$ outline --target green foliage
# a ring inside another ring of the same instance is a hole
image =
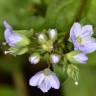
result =
[[[63,61],[62,63],[58,65],[59,64],[54,65],[53,67],[54,71],[59,78],[62,84],[64,83],[64,82],[67,78],[66,68],[65,67],[67,66],[64,66]]]
[[[8,86],[3,86],[1,87],[0,85],[0,95],[3,96],[17,96],[17,94],[15,90],[15,89],[12,88]]]
[[[91,66],[83,65],[85,66],[80,65],[79,67],[80,69],[80,73],[79,77],[80,77],[79,84],[80,85],[76,86],[73,81],[73,84],[72,82],[69,78],[69,81],[68,79],[66,83],[65,81],[65,84],[63,86],[65,90],[63,90],[63,93],[67,95],[63,95],[66,96],[93,96],[91,95],[95,96],[96,94],[96,90],[95,92],[96,88],[96,82],[95,84],[96,80],[96,66]]]
[[[12,72],[17,69],[21,68],[23,60],[23,57],[19,56],[18,57],[8,56],[7,55],[5,56],[0,57],[0,70],[2,70],[9,73]]]
[[[46,14],[46,26],[49,27],[54,27],[62,31],[68,31],[69,26],[70,26],[75,19],[75,17],[78,11],[80,4],[80,0],[53,0],[49,6],[48,6]]]
[[[85,24],[93,24],[94,27],[96,27],[96,21],[95,23],[96,15],[96,9],[95,11],[96,7],[96,0],[87,0],[87,3],[86,10],[82,10],[83,12],[83,13],[82,17],[81,22]]]

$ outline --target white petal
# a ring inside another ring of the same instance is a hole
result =
[[[50,76],[50,79],[51,87],[55,89],[59,89],[60,87],[60,83],[57,77],[53,72]]]
[[[40,79],[40,78],[44,78],[44,76],[42,72],[43,71],[41,71],[37,73],[32,77],[31,78],[29,81],[29,85],[32,86],[37,86]]]
[[[55,29],[49,29],[48,31],[50,39],[53,40],[55,40],[57,36],[57,30]]]

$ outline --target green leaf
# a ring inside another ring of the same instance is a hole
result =
[[[67,75],[65,69],[66,68],[62,65],[56,64],[57,65],[53,65],[53,67],[54,71],[60,80],[62,84],[67,78]]]
[[[24,53],[28,52],[28,48],[26,47],[13,47],[9,48],[9,52],[8,50],[9,54],[11,54],[15,56],[18,55],[26,54]]]

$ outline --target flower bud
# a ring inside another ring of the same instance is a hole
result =
[[[35,64],[39,63],[40,59],[40,55],[36,53],[32,55],[29,57],[29,60],[31,64]]]
[[[5,21],[4,22],[4,28],[5,26],[4,36],[7,44],[11,47],[18,47],[16,46],[21,47],[28,45],[30,42],[30,41],[27,37],[22,35],[15,32],[9,24]]]
[[[38,36],[38,39],[40,43],[44,43],[47,39],[46,35],[44,33],[40,33]]]
[[[60,56],[56,54],[52,54],[51,57],[51,62],[54,64],[58,63],[60,60]]]
[[[49,38],[53,41],[55,41],[57,37],[57,30],[55,29],[50,29],[48,30],[49,34]]]
[[[79,74],[79,70],[75,65],[71,64],[69,65],[68,66],[67,71],[68,77],[69,77],[75,81],[75,85],[78,85],[78,80],[79,80],[78,76]]]
[[[21,38],[22,36],[22,40],[16,44],[16,46],[21,47],[22,47],[26,46],[30,44],[30,41],[26,36],[22,35]]]
[[[78,64],[77,63],[85,64],[88,59],[87,56],[79,51],[72,51],[66,55],[67,59],[72,63]]]

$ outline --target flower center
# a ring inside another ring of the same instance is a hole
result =
[[[77,37],[77,41],[80,45],[82,43],[82,39],[79,37]]]
[[[49,41],[46,41],[43,45],[42,43],[42,48],[47,51],[50,52],[53,48],[53,43]]]
[[[44,73],[46,76],[50,75],[51,72],[50,69],[46,68],[44,71]]]

